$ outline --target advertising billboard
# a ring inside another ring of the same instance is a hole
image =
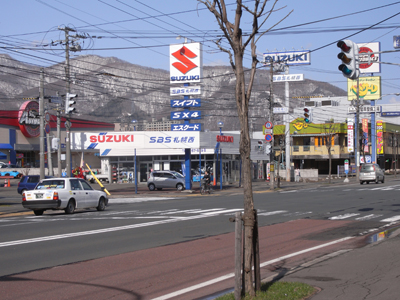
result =
[[[265,53],[263,54],[264,60],[264,65],[269,65],[271,61],[272,62],[276,63],[280,62],[284,63],[288,65],[310,65],[311,63],[310,52],[309,50],[303,51],[305,50],[301,51],[295,51],[275,52]]]
[[[381,71],[380,64],[376,62],[380,62],[380,55],[381,54],[377,53],[369,55],[367,53],[380,52],[380,42],[374,42],[372,43],[356,43],[359,48],[359,66],[360,72],[361,74],[370,73],[380,73]]]
[[[381,99],[381,76],[373,76],[371,77],[359,77],[359,98],[365,100],[377,100]],[[347,87],[348,99],[349,101],[357,99],[357,80],[352,80],[348,79],[347,83]]]
[[[170,45],[170,84],[181,83],[199,83],[202,78],[202,43],[188,43],[182,44]]]

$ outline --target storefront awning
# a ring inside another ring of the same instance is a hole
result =
[[[0,149],[5,149],[12,150],[13,148],[10,144],[4,143],[0,143]]]
[[[1,160],[6,159],[7,159],[7,155],[2,152],[0,152],[0,159],[3,159]]]

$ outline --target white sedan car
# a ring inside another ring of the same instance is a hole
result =
[[[22,194],[22,204],[24,208],[32,209],[35,215],[42,215],[45,210],[64,210],[66,214],[72,214],[76,209],[85,208],[97,208],[98,211],[103,211],[108,204],[108,198],[106,193],[102,191],[94,190],[89,183],[82,179],[78,178],[50,178],[41,180],[37,185],[34,190],[26,191]]]

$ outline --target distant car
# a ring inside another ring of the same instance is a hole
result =
[[[359,177],[360,184],[363,184],[365,181],[368,185],[370,181],[371,182],[375,182],[377,184],[380,180],[383,184],[384,183],[385,177],[383,170],[378,166],[380,165],[369,163],[365,163],[360,166],[360,170]]]
[[[160,190],[164,188],[175,188],[179,191],[184,190],[185,188],[185,179],[183,175],[177,172],[173,171],[152,171],[148,179],[147,185],[150,191],[154,191],[155,189]]]
[[[20,168],[20,167],[14,164],[4,163],[5,164],[1,164],[0,167],[1,168]]]
[[[45,210],[64,210],[66,214],[70,214],[74,213],[75,209],[88,208],[97,208],[98,211],[104,211],[108,203],[108,198],[106,192],[95,190],[84,179],[78,178],[51,178],[41,180],[37,185],[34,190],[22,192],[22,207],[33,210],[35,215],[42,215]]]
[[[33,190],[36,186],[37,184],[40,180],[40,175],[24,175],[26,176],[22,176],[18,184],[17,192],[20,194],[28,190]],[[52,176],[45,176],[45,178],[52,178]]]

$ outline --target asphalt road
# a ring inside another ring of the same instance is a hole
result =
[[[159,193],[142,195],[114,195],[110,201],[110,206],[103,212],[91,211],[79,211],[73,215],[66,215],[61,212],[47,212],[42,216],[35,216],[31,213],[19,213],[0,218],[0,265],[0,277],[24,272],[79,262],[90,261],[99,265],[113,266],[112,260],[123,254],[136,261],[136,254],[143,262],[153,257],[152,263],[148,263],[148,268],[137,266],[141,271],[138,275],[137,282],[144,278],[148,285],[152,277],[159,282],[174,278],[175,285],[154,290],[138,285],[134,287],[144,300],[183,288],[232,271],[232,247],[234,224],[228,221],[236,211],[241,211],[243,206],[242,190],[232,188],[221,192],[217,190],[214,194],[203,196],[196,194]],[[254,200],[258,213],[260,231],[261,257],[265,260],[271,259],[315,246],[349,237],[361,237],[372,229],[392,225],[400,219],[398,193],[400,189],[400,181],[391,178],[383,184],[360,185],[356,184],[318,185],[294,185],[272,193],[261,186],[255,187]],[[20,199],[19,195],[3,197],[4,193],[0,197],[2,207],[13,208]],[[324,253],[333,245],[318,252],[312,251],[310,257],[296,256],[300,261]],[[352,239],[353,248],[366,241],[362,238]],[[213,290],[217,291],[232,286],[227,283]],[[195,276],[185,273],[194,270],[199,274]],[[169,268],[161,268],[162,264],[168,264]],[[186,252],[197,254],[187,257]],[[291,262],[287,259],[285,263],[294,264],[296,260]],[[210,247],[207,252],[194,249],[206,249]]]

